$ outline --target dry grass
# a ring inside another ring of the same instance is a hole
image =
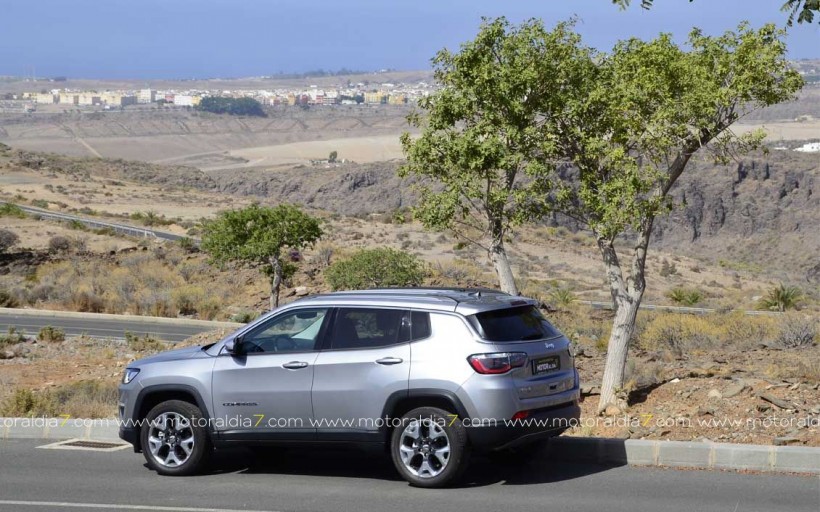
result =
[[[54,417],[65,415],[82,418],[106,418],[115,415],[117,399],[117,382],[105,382],[84,380],[72,383],[52,389],[36,391],[24,388],[18,389],[5,399],[0,407],[0,415],[12,417],[35,417],[39,416]]]

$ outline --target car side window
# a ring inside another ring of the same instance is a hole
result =
[[[246,334],[242,337],[243,349],[245,353],[273,353],[306,352],[317,350],[319,337],[327,312],[326,308],[312,308],[310,309],[300,309],[278,315]]]
[[[339,308],[334,321],[331,338],[331,349],[355,349],[384,347],[404,342],[400,334],[406,311],[399,310],[370,308]]]

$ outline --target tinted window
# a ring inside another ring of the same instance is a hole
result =
[[[302,309],[277,315],[257,328],[241,337],[245,353],[257,353],[261,352],[270,353],[302,352],[315,350],[323,322],[327,312],[327,309]]]
[[[522,306],[485,312],[470,316],[469,320],[484,339],[491,341],[505,342],[535,340],[554,337],[560,334],[543,316],[534,306]]]
[[[360,308],[340,308],[334,321],[331,343],[331,349],[346,349],[373,348],[393,345],[400,342],[400,332],[405,312],[400,310]]]
[[[419,312],[413,311],[411,317],[411,327],[412,331],[411,340],[417,340],[429,337],[431,334],[430,318],[429,313],[423,312]]]

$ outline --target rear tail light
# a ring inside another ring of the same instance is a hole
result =
[[[528,410],[522,410],[524,411],[519,411],[515,413],[512,417],[512,421],[521,420],[528,418],[530,415],[530,411]]]
[[[514,368],[523,366],[527,362],[527,357],[526,353],[520,352],[505,352],[501,353],[476,354],[468,357],[468,361],[476,372],[482,374],[502,374],[507,372]]]

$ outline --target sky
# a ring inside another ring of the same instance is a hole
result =
[[[605,51],[617,40],[635,36],[646,39],[667,31],[682,43],[694,25],[713,35],[734,27],[744,18],[756,26],[770,21],[785,27],[786,15],[779,10],[784,0],[656,0],[652,10],[642,10],[637,0],[624,12],[607,0],[188,0],[46,0],[24,1],[0,0],[0,75],[87,78],[177,78],[241,77],[345,68],[368,71],[382,69],[414,70],[429,69],[432,56],[442,48],[457,50],[460,44],[474,37],[483,17],[505,16],[516,23],[536,16],[549,26],[575,15],[579,20],[577,27],[585,43]],[[820,24],[793,26],[787,38],[790,58],[820,58]]]

